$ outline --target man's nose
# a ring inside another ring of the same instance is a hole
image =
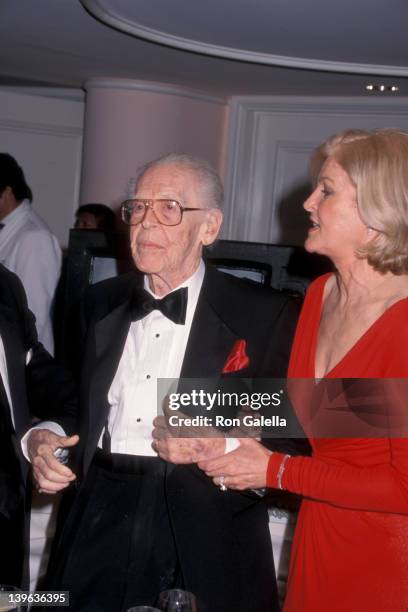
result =
[[[157,218],[153,209],[153,203],[148,202],[146,206],[144,216],[141,223],[142,227],[145,228],[145,229],[158,224],[158,222]]]

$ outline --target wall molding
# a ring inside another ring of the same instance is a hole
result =
[[[83,90],[76,88],[43,87],[33,87],[11,86],[2,85],[0,88],[0,92],[13,93],[21,95],[39,96],[45,98],[52,98],[71,101],[84,102],[85,100],[85,93]]]
[[[80,0],[84,7],[96,18],[106,24],[122,32],[153,42],[175,48],[212,56],[254,63],[294,68],[318,70],[328,72],[348,72],[346,73],[404,77],[408,76],[408,67],[403,66],[379,65],[350,62],[341,62],[324,60],[316,58],[304,58],[263,53],[242,49],[206,43],[184,37],[174,35],[160,30],[145,26],[122,15],[111,6],[107,6],[107,0]]]
[[[241,108],[243,113],[252,112],[282,113],[287,114],[310,113],[314,115],[317,111],[323,114],[354,115],[362,112],[373,115],[388,115],[392,114],[407,116],[408,98],[388,98],[370,97],[332,97],[310,96],[234,96],[230,102],[232,114],[236,113]]]
[[[228,101],[221,97],[211,96],[199,91],[185,87],[149,81],[125,79],[105,78],[94,77],[87,80],[83,86],[85,90],[106,88],[109,89],[115,89],[130,90],[169,95],[207,102],[215,104],[226,105]]]
[[[284,140],[278,139],[276,142],[276,154],[273,174],[278,178],[274,181],[273,194],[273,200],[276,200],[277,196],[282,192],[283,184],[283,172],[282,174],[283,167],[287,161],[289,156],[294,153],[309,154],[318,146],[319,142],[315,141],[304,141]]]
[[[0,130],[5,130],[13,132],[19,132],[35,134],[50,135],[69,138],[82,138],[83,130],[80,128],[61,125],[55,125],[21,120],[3,119],[0,118]]]
[[[308,160],[311,150],[331,134],[343,129],[354,127],[369,129],[383,126],[398,127],[408,131],[408,98],[392,99],[336,98],[279,96],[241,96],[230,99],[230,122],[225,179],[225,220],[223,238],[269,242],[286,242],[291,239],[298,241],[302,230],[301,221],[294,212],[294,198],[298,198],[301,205],[301,190],[307,183]]]

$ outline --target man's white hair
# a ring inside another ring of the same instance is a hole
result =
[[[161,166],[175,165],[195,173],[198,177],[200,182],[203,205],[209,208],[217,208],[222,209],[224,197],[223,186],[221,181],[217,173],[210,163],[203,159],[187,154],[173,153],[169,153],[149,162],[140,169],[138,173],[135,186],[136,191],[141,180],[147,172]]]

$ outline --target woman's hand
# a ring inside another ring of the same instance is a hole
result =
[[[198,466],[205,471],[207,475],[213,478],[214,483],[218,486],[223,485],[230,489],[242,490],[247,489],[261,489],[266,487],[267,471],[269,459],[272,453],[258,442],[250,438],[239,438],[240,445],[236,450],[213,459],[203,461],[199,461]]]

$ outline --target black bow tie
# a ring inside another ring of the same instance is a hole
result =
[[[162,312],[162,314],[175,323],[184,325],[186,317],[186,312],[188,296],[188,288],[181,288],[167,295],[161,299],[156,299],[143,288],[136,288],[133,294],[131,305],[131,315],[132,321],[136,321],[142,319],[156,309]]]

